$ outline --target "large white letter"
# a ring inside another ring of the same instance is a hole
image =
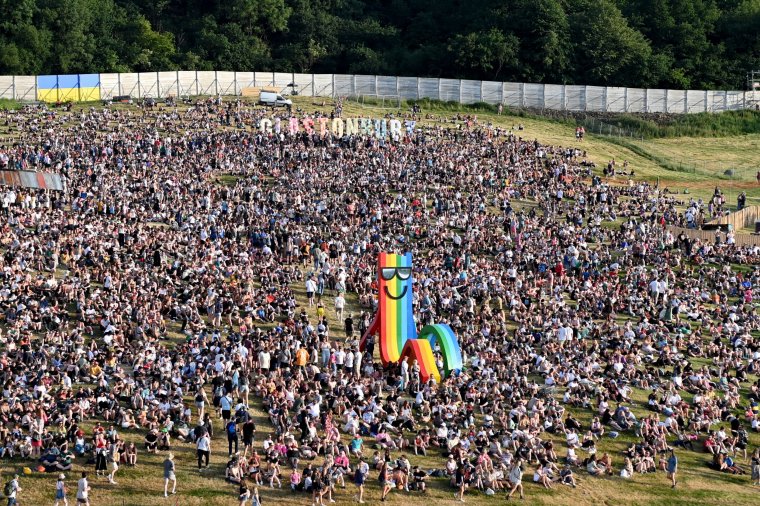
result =
[[[343,137],[344,129],[343,120],[340,118],[334,118],[332,122],[331,129],[333,135],[339,138]]]

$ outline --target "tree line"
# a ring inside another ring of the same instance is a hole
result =
[[[183,70],[217,70],[379,74],[592,85],[708,89],[744,88],[747,70],[760,69],[760,0],[270,0],[0,0],[0,74],[40,74]]]

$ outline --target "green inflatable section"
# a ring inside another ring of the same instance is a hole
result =
[[[447,376],[452,371],[461,370],[463,366],[462,356],[460,347],[452,328],[447,324],[434,324],[427,325],[422,329],[418,338],[423,339],[428,339],[433,348],[437,342],[443,356],[444,366],[443,374]]]

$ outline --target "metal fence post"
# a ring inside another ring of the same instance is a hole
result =
[[[481,79],[480,84],[480,101],[484,102],[485,101],[483,97],[483,82]]]
[[[460,79],[459,82],[459,102],[461,105],[462,101],[462,79]]]
[[[628,96],[628,87],[625,87],[624,90],[624,112],[626,112],[627,113],[629,109]]]
[[[235,71],[233,71],[233,81],[234,95],[238,95],[238,93],[237,88],[238,90],[237,81],[237,72]]]
[[[645,97],[644,98],[644,112],[647,113],[649,112],[648,88],[645,88],[644,90],[645,94],[644,92]]]
[[[215,91],[215,96],[218,96],[219,94],[219,88],[218,75],[218,71],[214,71],[214,75]]]
[[[541,102],[541,106],[542,110],[546,110],[546,85],[542,83],[541,87],[542,93]]]
[[[588,111],[588,86],[586,85],[584,85],[584,95],[583,93],[584,101],[584,111]]]
[[[141,81],[140,77],[140,73],[138,71],[137,75],[138,93],[137,99],[141,98],[142,94]]]
[[[684,114],[685,114],[689,112],[688,105],[688,91],[686,90],[684,90]]]
[[[664,100],[664,111],[654,111],[657,112],[662,112],[667,113],[668,111],[668,89],[665,89]]]
[[[179,98],[182,94],[179,77],[179,70],[175,71],[176,86],[177,94],[177,98]]]
[[[18,99],[16,97],[16,75],[12,76],[12,99],[14,100]]]
[[[440,102],[441,98],[441,80],[442,79],[438,78],[438,83],[437,87],[438,91],[438,98],[437,98]]]
[[[315,86],[315,77],[313,73],[311,75],[311,81],[312,97],[316,96],[315,93],[316,93]]]
[[[378,77],[376,74],[374,77],[375,84],[374,82],[375,96],[379,96],[378,87]]]
[[[566,111],[567,109],[566,85],[564,83],[561,88],[561,94],[562,102],[561,106],[563,111]]]
[[[505,87],[505,83],[503,82],[501,82],[500,93],[500,104],[503,104],[505,100],[505,92],[504,94]]]
[[[200,94],[199,80],[198,76],[198,72],[196,69],[195,74],[195,80],[196,96],[199,96]]]
[[[602,107],[604,112],[607,112],[608,108],[608,103],[607,105],[608,99],[608,87],[604,86],[603,97],[603,103]]]
[[[709,103],[708,105],[709,98],[709,94],[708,90],[705,90],[704,95],[704,112],[709,112]]]
[[[156,92],[157,98],[162,98],[162,92],[160,84],[160,81],[159,72],[156,72],[156,88],[157,88]]]

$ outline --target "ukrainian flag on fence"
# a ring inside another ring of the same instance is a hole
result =
[[[100,83],[99,74],[75,74],[73,75],[46,75],[37,77],[37,100],[49,102],[86,101],[100,100]]]

